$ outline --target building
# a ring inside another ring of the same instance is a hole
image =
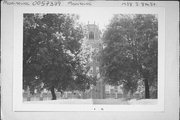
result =
[[[97,82],[95,86],[91,86],[91,91],[90,91],[91,96],[90,97],[94,99],[98,99],[113,98],[121,98],[123,95],[122,86],[113,86],[109,85],[104,82],[102,77],[100,76],[99,69],[98,51],[104,48],[103,47],[101,36],[101,32],[96,24],[89,24],[89,22],[86,28],[86,37],[84,41],[85,41],[85,45],[90,47],[92,54],[90,55],[90,59],[88,64],[90,67],[89,73],[88,74],[93,76],[97,78]],[[93,53],[94,51],[94,55]]]
[[[86,46],[89,46],[92,52],[91,56],[90,54],[90,59],[88,65],[90,68],[89,72],[88,74],[93,76],[97,78],[97,82],[95,86],[91,86],[91,98],[96,99],[101,99],[105,98],[105,88],[104,84],[103,79],[101,79],[99,72],[99,63],[98,59],[97,54],[100,49],[102,49],[101,32],[99,29],[99,27],[95,24],[88,24],[86,27],[86,33],[87,31],[85,41]]]

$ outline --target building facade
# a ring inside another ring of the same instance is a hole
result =
[[[86,36],[85,43],[87,47],[88,45],[93,53],[94,51],[94,54],[91,54],[90,58],[90,62],[88,64],[90,68],[89,72],[88,74],[93,76],[97,78],[97,81],[95,86],[92,86],[90,91],[91,96],[88,97],[91,97],[93,99],[97,99],[114,98],[121,98],[123,97],[123,93],[122,86],[112,86],[105,83],[103,79],[100,75],[99,70],[99,62],[98,58],[99,50],[103,49],[103,45],[101,37],[101,32],[96,24],[88,24],[86,28]]]
[[[90,90],[91,94],[90,92],[91,96],[91,98],[96,99],[104,99],[105,97],[105,85],[102,78],[100,76],[99,69],[98,52],[98,51],[102,49],[101,32],[102,31],[100,31],[98,26],[94,24],[88,24],[86,27],[86,33],[87,31],[85,42],[87,46],[89,46],[92,52],[91,56],[90,54],[90,59],[88,65],[90,68],[89,72],[88,74],[96,78],[97,80],[96,85],[92,86],[91,87],[91,92]]]

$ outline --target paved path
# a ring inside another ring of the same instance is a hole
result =
[[[129,101],[128,101],[124,99],[58,99],[60,100],[55,100],[39,101],[26,101],[23,103],[32,104],[30,103],[41,104],[91,104],[89,105],[96,104],[112,104],[116,105],[114,104],[121,105],[128,105],[131,104],[129,105],[133,104],[131,105],[140,104],[146,105],[149,104],[157,104],[157,99],[147,99],[137,100],[133,99]]]
[[[128,104],[128,102],[122,99],[58,99],[60,100],[55,100],[39,101],[26,101],[25,103],[33,103],[37,104],[35,103],[42,104]]]
[[[126,101],[123,99],[94,99],[93,102],[93,104],[115,104],[122,105],[120,104],[124,105],[122,104],[128,104],[128,101]]]
[[[93,104],[93,100],[91,99],[61,99],[59,100],[54,100],[40,101],[27,101],[23,103],[31,103],[46,104]]]

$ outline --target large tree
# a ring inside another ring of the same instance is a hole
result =
[[[78,22],[78,16],[73,14],[24,14],[23,19],[24,17],[23,38],[23,86],[25,90],[29,86],[32,92],[37,86],[43,83],[45,88],[49,89],[52,94],[52,99],[55,100],[56,98],[55,89],[60,91],[69,90],[85,90],[89,86],[89,82],[91,78],[86,75],[87,71],[84,70],[79,55],[81,51],[81,39],[84,37],[82,27]]]
[[[154,85],[157,89],[157,70],[158,48],[158,21],[156,15],[147,14],[127,15],[123,15],[119,14],[114,16],[103,35],[104,48],[101,52],[100,61],[101,59],[101,68],[100,66],[101,75],[105,77],[106,82],[115,85],[119,84],[123,84],[125,89],[132,92],[136,91],[138,84],[137,84],[139,79],[143,79],[145,88],[145,98],[150,98],[150,87]]]

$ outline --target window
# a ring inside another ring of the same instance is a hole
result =
[[[96,70],[98,74],[99,72],[99,67],[96,67]]]
[[[89,39],[94,39],[94,33],[91,31],[89,34]]]

